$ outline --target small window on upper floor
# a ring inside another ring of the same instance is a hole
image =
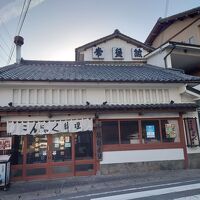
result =
[[[188,41],[189,44],[195,44],[195,40],[194,36],[193,36],[189,38]]]

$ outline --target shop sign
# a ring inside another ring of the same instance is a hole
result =
[[[104,48],[100,47],[94,47],[92,48],[93,58],[96,59],[103,59],[104,57]]]
[[[165,124],[166,138],[176,138],[176,129],[175,124]]]
[[[124,51],[123,48],[119,47],[113,47],[112,49],[113,59],[120,60],[124,59],[124,54],[123,56]]]
[[[146,137],[149,138],[155,138],[155,126],[153,125],[147,125],[146,128]]]
[[[12,144],[12,137],[1,137],[0,140],[0,150],[11,150]]]
[[[68,133],[78,132],[87,131],[92,131],[93,129],[93,123],[92,119],[80,119],[76,120],[59,120],[52,121],[54,120],[48,121],[11,121],[7,122],[7,133],[13,135],[26,135],[49,134],[53,134],[61,132]]]
[[[143,56],[143,52],[141,48],[132,48],[131,51],[133,60],[135,58],[142,58]]]

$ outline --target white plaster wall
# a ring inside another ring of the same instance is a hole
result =
[[[101,164],[105,164],[124,163],[130,163],[141,162],[156,161],[175,160],[183,160],[184,158],[184,154],[183,149],[156,149],[154,150],[141,150],[121,151],[117,151],[107,152],[103,152],[103,160],[99,163]]]
[[[157,66],[164,68],[165,68],[165,65],[164,58],[167,54],[168,52],[166,50],[162,51],[162,49],[158,49],[157,52],[158,53],[152,53],[146,56],[147,62],[147,64],[149,64]],[[171,65],[171,59],[170,54],[167,58],[167,67],[169,68],[173,67]]]
[[[12,102],[12,88],[6,87],[0,87],[0,106],[8,106],[8,103],[11,102]]]
[[[114,60],[113,59],[112,52],[112,48],[115,47],[119,47],[123,48],[124,52],[124,57],[123,61],[132,61],[131,48],[139,48],[136,46],[126,42],[123,40],[115,38],[115,39],[110,40],[104,43],[99,44],[98,47],[104,48],[104,57],[103,61],[116,61]],[[90,48],[82,52],[79,53],[84,54],[84,61],[88,61],[97,60],[98,62],[98,59],[93,59],[92,54],[92,48]],[[143,55],[147,54],[147,51],[141,48],[143,52]],[[99,60],[102,61],[102,59]],[[118,59],[117,61],[119,61]]]
[[[21,86],[18,82],[18,85],[8,85],[4,84],[0,85],[0,96],[4,98],[0,98],[0,106],[7,106],[9,102],[13,102],[14,106],[55,105],[85,105],[87,100],[91,104],[101,104],[106,101],[110,104],[141,104],[168,103],[172,100],[176,103],[181,103],[180,87],[183,87],[183,84],[113,84],[107,84],[103,83],[99,84],[98,83],[88,84],[81,83],[77,84],[70,84],[66,85],[65,83],[58,85],[48,85],[48,83],[41,85],[37,83],[32,83],[32,85],[26,85],[25,83],[21,83]]]

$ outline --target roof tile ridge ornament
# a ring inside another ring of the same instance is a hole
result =
[[[114,32],[114,34],[118,34],[117,35],[121,33],[119,30],[120,29],[115,29]]]

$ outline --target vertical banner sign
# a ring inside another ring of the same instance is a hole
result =
[[[184,119],[185,125],[185,127],[187,139],[187,145],[191,147],[199,146],[199,135],[198,131],[196,118],[186,118]]]
[[[102,148],[102,131],[101,122],[97,121],[96,122],[96,148],[97,156],[97,160],[101,160],[103,159]]]

